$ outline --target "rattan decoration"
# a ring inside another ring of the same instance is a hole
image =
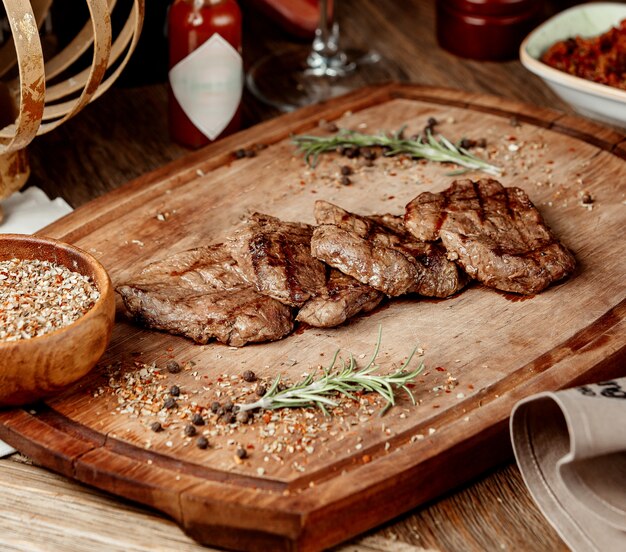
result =
[[[3,0],[11,31],[11,38],[0,47],[0,80],[17,65],[18,77],[0,82],[0,104],[5,112],[8,106],[13,106],[12,113],[1,113],[0,124],[5,124],[0,133],[0,201],[22,188],[30,173],[25,148],[36,136],[53,130],[77,113],[86,105],[109,89],[123,70],[138,42],[145,12],[145,0],[132,0],[129,16],[121,30],[114,37],[111,22],[111,14],[117,0],[75,0],[87,2],[91,18],[69,44],[54,57],[44,60],[39,30],[50,10],[52,0]],[[91,66],[50,86],[45,84],[63,73],[93,45],[93,56]],[[0,205],[0,223],[3,217]]]

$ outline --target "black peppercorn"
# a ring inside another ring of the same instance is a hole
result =
[[[227,400],[223,407],[226,412],[230,412],[233,410],[234,404],[231,400]]]
[[[180,373],[182,369],[178,362],[174,360],[169,360],[166,364],[166,368],[169,373],[175,374]]]
[[[372,149],[365,147],[361,149],[361,155],[367,160],[373,160],[376,158],[376,154]]]
[[[163,431],[163,428],[160,422],[156,421],[150,425],[150,429],[154,432],[157,433]]]
[[[217,413],[221,406],[219,402],[218,401],[214,401],[213,403],[212,401],[210,408],[213,413]]]
[[[253,382],[257,380],[256,374],[253,371],[247,370],[243,372],[242,376],[245,382]]]
[[[267,390],[265,385],[261,384],[258,384],[255,390],[256,395],[261,397],[264,396]]]
[[[242,449],[241,447],[237,449],[236,454],[239,459],[245,459],[249,456],[248,455],[247,451],[243,448]]]
[[[180,388],[176,385],[172,385],[169,391],[170,395],[174,397],[178,397],[180,394]]]
[[[235,159],[241,159],[245,157],[246,157],[246,151],[242,148],[238,149],[234,152]]]
[[[349,147],[344,150],[344,155],[350,159],[357,158],[360,154],[360,149],[357,147]]]
[[[348,176],[352,174],[353,172],[352,168],[350,166],[346,165],[345,165],[340,168],[341,175]]]
[[[199,436],[196,442],[197,447],[201,449],[205,449],[207,448],[209,443],[208,442],[207,438],[203,436]]]
[[[345,186],[349,185],[352,183],[351,179],[347,176],[342,176],[341,180],[340,178],[340,183]]]
[[[191,437],[195,435],[196,435],[197,431],[195,426],[191,424],[185,426],[184,431],[185,436]]]
[[[164,407],[167,409],[172,409],[176,407],[177,405],[177,403],[175,399],[171,397],[169,397],[165,400],[164,405]]]
[[[201,414],[199,413],[194,413],[194,414],[192,418],[192,423],[195,425],[200,426],[205,425],[205,421]]]

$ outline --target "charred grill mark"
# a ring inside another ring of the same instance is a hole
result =
[[[511,219],[516,220],[517,220],[516,214],[514,210],[512,209],[510,199],[510,194],[511,190],[505,189],[503,189],[504,195],[504,199],[505,207],[507,214]]]
[[[175,277],[179,277],[190,272],[194,271],[198,268],[203,266],[204,264],[202,260],[198,259],[188,266],[181,270],[173,270],[170,272],[170,276]]]
[[[475,181],[472,181],[473,188],[475,197],[478,202],[478,214],[480,222],[484,224],[485,218],[485,209],[484,200],[479,183]]]
[[[259,234],[251,239],[249,242],[249,249],[251,261],[255,275],[258,277],[261,264],[264,259],[268,258],[268,254],[267,254],[270,244],[269,240],[263,234]]]
[[[438,218],[435,223],[434,234],[436,240],[439,236],[439,233],[448,215],[448,208],[450,201],[450,196],[452,192],[449,189],[442,194],[443,200],[441,203]]]
[[[289,299],[294,303],[298,303],[305,299],[306,294],[303,290],[296,276],[296,264],[295,253],[293,245],[284,235],[280,235],[277,240],[277,244],[280,252],[280,258],[284,260],[283,266],[284,268]]]

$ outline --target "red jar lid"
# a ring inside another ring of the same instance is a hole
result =
[[[449,8],[467,14],[489,16],[513,16],[536,10],[539,4],[539,0],[438,0],[441,2],[447,4]]]

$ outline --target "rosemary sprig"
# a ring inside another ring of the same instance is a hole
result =
[[[285,408],[318,407],[328,416],[328,408],[336,407],[338,403],[332,397],[345,396],[355,400],[355,393],[363,391],[377,393],[388,402],[382,413],[395,404],[395,387],[404,390],[415,405],[415,400],[407,384],[416,378],[423,369],[423,363],[410,372],[406,371],[417,349],[415,348],[400,368],[389,374],[378,374],[374,373],[378,368],[376,361],[380,348],[382,333],[380,327],[378,337],[373,355],[365,367],[359,368],[356,360],[352,354],[336,368],[340,350],[336,351],[330,364],[324,371],[324,375],[317,379],[312,375],[308,375],[303,382],[284,389],[280,388],[281,375],[277,376],[273,383],[262,398],[254,402],[235,405],[242,411],[257,409],[274,409]]]
[[[436,137],[427,129],[425,139],[421,135],[415,140],[408,139],[403,136],[404,127],[394,133],[371,135],[349,130],[343,129],[333,136],[327,137],[308,135],[300,135],[292,137],[292,141],[296,144],[297,148],[304,156],[305,160],[310,166],[315,167],[321,153],[335,151],[340,147],[381,147],[388,148],[384,155],[391,156],[402,154],[407,154],[416,159],[423,159],[445,163],[454,163],[468,169],[479,170],[498,177],[502,172],[501,168],[491,164],[473,154],[459,144],[455,144],[440,134]]]

